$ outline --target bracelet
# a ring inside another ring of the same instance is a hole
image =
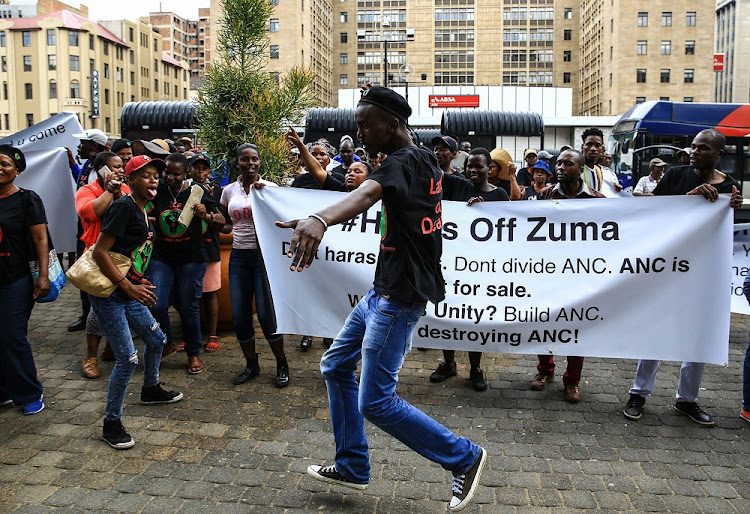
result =
[[[312,214],[308,217],[313,218],[319,221],[323,224],[324,228],[324,231],[326,231],[328,227],[328,223],[320,216],[317,214]]]
[[[117,284],[122,281],[127,277],[125,276],[122,277],[122,278],[115,282],[113,283],[116,284]]]

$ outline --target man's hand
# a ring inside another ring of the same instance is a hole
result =
[[[472,197],[468,200],[467,205],[470,206],[478,202],[484,202],[484,198],[480,196],[475,196],[477,197]]]
[[[295,220],[284,222],[276,221],[276,226],[282,228],[293,228],[294,231],[287,256],[292,259],[291,271],[296,271],[300,272],[309,267],[313,261],[316,255],[318,247],[323,237],[325,230],[324,225],[317,219],[311,217],[300,220]]]
[[[194,216],[198,217],[199,219],[204,220],[207,218],[207,211],[205,205],[204,205],[200,203],[194,206],[193,209]]]
[[[742,207],[743,201],[742,195],[740,191],[734,185],[732,189],[730,204],[730,207],[736,210],[738,210]]]
[[[66,147],[65,148],[67,152],[69,165],[72,166],[77,163],[74,156],[70,148]]]
[[[285,135],[285,139],[293,145],[299,149],[304,146],[304,144],[297,133],[294,128],[290,124],[288,132]]]
[[[686,194],[689,195],[701,195],[706,199],[712,202],[716,201],[718,198],[718,193],[715,187],[704,183],[699,186]]]

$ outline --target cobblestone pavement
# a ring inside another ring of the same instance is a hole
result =
[[[170,355],[162,362],[162,381],[185,394],[183,402],[164,406],[139,405],[140,367],[131,383],[122,420],[136,441],[135,448],[118,452],[99,440],[111,363],[103,363],[100,380],[81,379],[80,368],[84,347],[83,334],[64,331],[79,311],[77,290],[69,286],[57,302],[35,307],[29,330],[48,408],[36,416],[24,417],[18,408],[0,407],[0,512],[60,512],[105,511],[154,513],[231,512],[293,513],[318,512],[374,513],[445,512],[450,493],[450,475],[372,426],[367,427],[372,459],[372,478],[368,490],[351,494],[315,481],[304,474],[308,464],[330,462],[334,452],[325,389],[317,366],[324,346],[317,337],[312,351],[301,353],[296,335],[287,339],[292,383],[284,390],[274,388],[275,364],[266,343],[259,341],[261,376],[237,388],[229,381],[241,368],[241,354],[230,332],[223,333],[220,352],[203,357],[205,372],[196,376],[187,375],[185,354]],[[535,371],[534,357],[513,355],[484,356],[491,388],[482,394],[469,389],[467,355],[459,353],[459,376],[436,386],[427,380],[441,356],[440,351],[412,352],[405,364],[399,387],[399,394],[458,433],[486,447],[490,457],[470,513],[531,512],[578,512],[582,510],[750,513],[750,425],[738,417],[742,388],[741,371],[750,317],[733,316],[729,367],[707,366],[701,403],[717,420],[716,428],[703,428],[672,410],[679,364],[664,363],[642,419],[632,423],[620,414],[636,369],[634,360],[586,359],[581,404],[564,403],[560,376],[544,392],[531,392],[527,386]]]

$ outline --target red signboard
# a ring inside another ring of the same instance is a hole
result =
[[[436,107],[479,107],[479,95],[429,95],[429,107],[433,108]]]
[[[713,70],[716,71],[724,71],[724,53],[715,53],[713,59]]]

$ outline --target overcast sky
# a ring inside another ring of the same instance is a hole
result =
[[[76,6],[82,4],[89,6],[89,18],[93,20],[101,20],[126,19],[135,20],[140,17],[146,16],[151,12],[161,10],[167,12],[174,12],[185,19],[198,20],[198,8],[210,7],[210,0],[126,0],[122,1],[106,0],[63,0],[70,5]]]

